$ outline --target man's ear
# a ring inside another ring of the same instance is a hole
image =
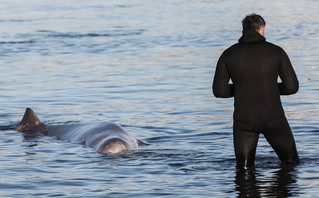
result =
[[[264,36],[264,27],[261,27],[258,32],[263,36]]]

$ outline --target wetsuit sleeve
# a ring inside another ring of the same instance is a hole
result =
[[[299,87],[299,83],[297,77],[289,59],[288,55],[286,54],[284,50],[282,50],[281,59],[279,69],[279,75],[281,79],[282,83],[278,83],[278,87],[280,92],[280,95],[287,95],[294,94],[298,91]]]
[[[216,96],[214,97],[225,98],[233,97],[234,95],[234,88],[233,84],[229,84],[230,76],[225,63],[220,58],[218,61],[215,72],[214,81],[213,79],[213,84],[212,89],[213,87],[213,94]]]

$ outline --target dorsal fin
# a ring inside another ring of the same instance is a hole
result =
[[[43,124],[39,119],[37,115],[35,113],[31,108],[27,108],[25,112],[24,116],[18,127],[17,126],[16,131],[21,131],[19,132],[26,131],[30,131]]]

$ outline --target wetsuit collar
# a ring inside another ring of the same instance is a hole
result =
[[[262,42],[266,41],[265,37],[264,37],[256,31],[254,30],[246,30],[248,31],[244,31],[242,36],[239,40],[239,43],[251,43]]]

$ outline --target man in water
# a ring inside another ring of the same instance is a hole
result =
[[[242,23],[243,29],[242,36],[237,44],[235,44],[223,52],[219,59],[216,67],[213,85],[213,92],[216,97],[223,98],[234,97],[234,120],[233,131],[234,145],[237,167],[247,167],[254,166],[255,155],[259,134],[262,133],[265,137],[283,163],[295,164],[299,163],[299,159],[293,135],[284,113],[280,98],[280,95],[287,95],[294,94],[298,91],[299,85],[295,72],[287,55],[283,49],[271,43],[267,42],[264,36],[265,21],[260,15],[252,14],[245,17]],[[282,82],[278,84],[278,74]],[[231,78],[232,84],[229,83]]]

